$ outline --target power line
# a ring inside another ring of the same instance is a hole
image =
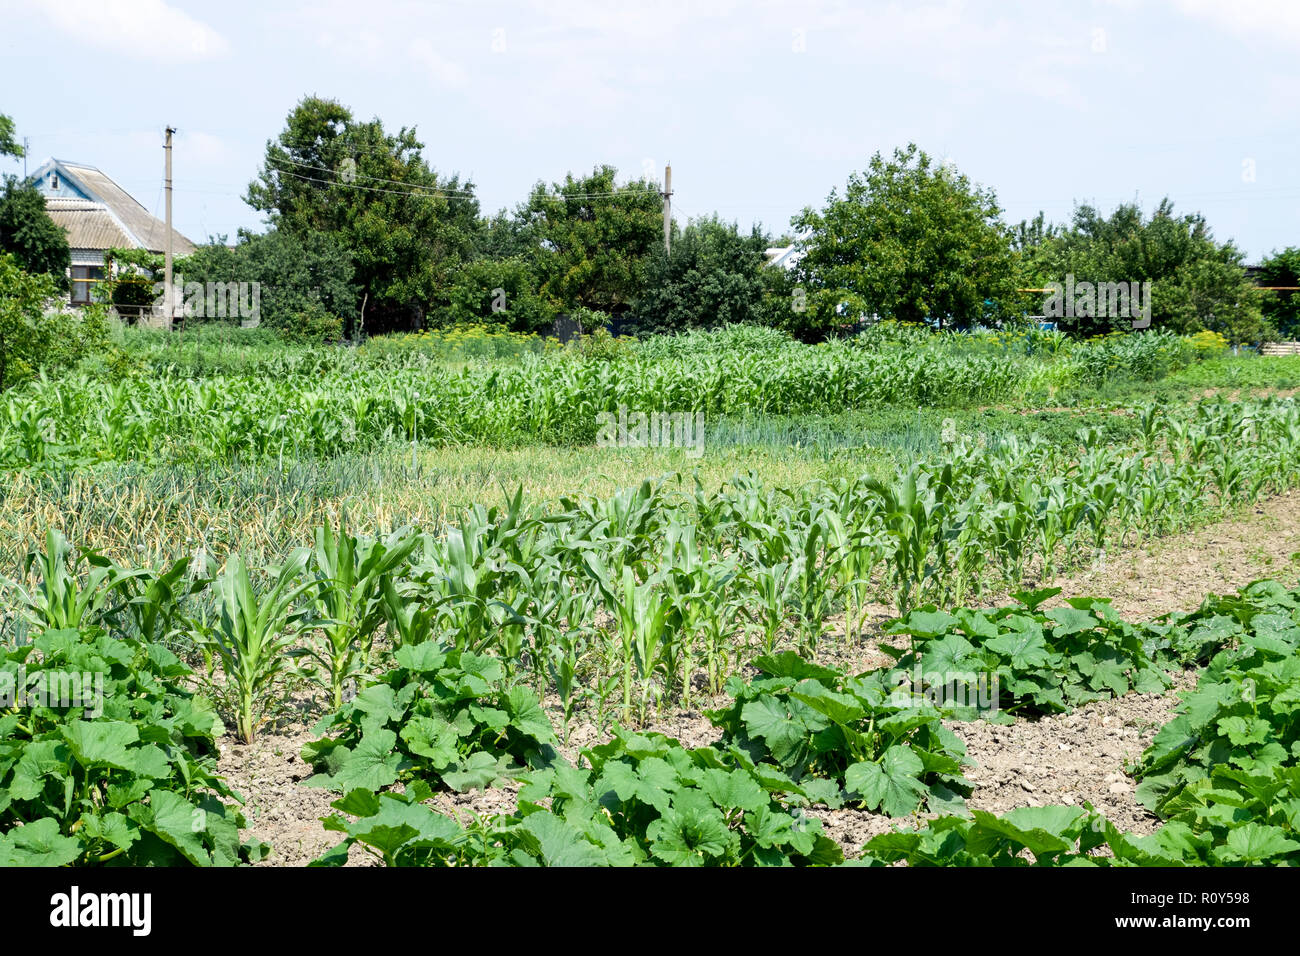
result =
[[[477,198],[473,192],[443,189],[439,187],[426,187],[414,184],[409,189],[397,190],[362,185],[338,180],[309,176],[276,166],[281,160],[268,157],[268,163],[272,165],[277,175],[343,188],[386,194],[414,196],[430,198]],[[602,200],[618,198],[628,193],[643,195],[657,196],[658,194],[646,189],[625,187],[605,193],[585,193],[581,194],[559,193],[551,194],[549,198],[564,200]],[[324,167],[310,167],[318,170]]]
[[[357,173],[355,178],[398,185],[409,185],[416,189],[436,189],[442,193],[457,193],[473,196],[473,190],[451,189],[446,189],[439,187],[424,187],[417,184],[410,184],[400,181],[365,175]],[[302,162],[285,157],[283,158],[267,158],[271,162],[289,163],[300,167],[339,175],[337,170]],[[352,185],[345,181],[342,185]]]
[[[403,181],[357,173],[354,178],[395,185],[412,187],[408,191],[414,191],[419,189],[432,190],[445,194],[455,194],[474,195],[473,189],[456,189],[437,187],[423,187],[416,184],[409,184]],[[336,176],[341,175],[337,169],[304,162],[287,157],[269,157],[268,162],[287,163],[303,168],[326,173]],[[626,192],[644,192],[645,190],[627,186],[620,188],[615,188],[608,193],[564,194],[568,198],[602,198],[611,194]],[[281,139],[277,146],[300,149],[321,144],[320,140],[290,142]],[[382,152],[385,157],[392,157],[392,153],[383,148],[366,145],[369,152]],[[344,182],[339,185],[355,186],[355,184]],[[354,153],[359,151],[352,147],[350,151]]]
[[[411,189],[397,190],[366,186],[354,183],[308,176],[285,169],[276,168],[276,174],[284,176],[344,188],[386,194],[417,196],[429,198],[447,198],[450,192],[461,192],[440,189],[436,187],[413,186]],[[474,198],[472,192],[464,196],[452,196],[452,198]],[[278,160],[268,159],[268,162],[274,164]]]

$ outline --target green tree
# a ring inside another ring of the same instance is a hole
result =
[[[691,221],[672,242],[670,254],[658,246],[649,259],[644,288],[636,303],[638,332],[664,332],[760,321],[763,315],[764,282],[762,274],[768,237],[756,226],[747,234],[742,234],[735,223],[723,223],[716,217]]]
[[[493,259],[503,259],[515,257],[527,259],[535,259],[534,250],[527,225],[525,220],[511,215],[505,210],[500,210],[496,215],[483,221],[480,231],[477,252],[478,256]]]
[[[1259,274],[1260,284],[1267,286],[1293,287],[1282,291],[1263,291],[1262,310],[1265,317],[1283,338],[1294,340],[1300,336],[1300,296],[1293,289],[1300,286],[1300,247],[1292,246],[1279,252],[1275,251],[1261,263]]]
[[[1047,221],[1044,212],[1040,211],[1033,220],[1023,221],[1012,230],[1012,247],[1018,251],[1026,251],[1039,247],[1048,240],[1060,234],[1062,228]]]
[[[452,275],[473,253],[482,229],[472,183],[453,176],[439,176],[426,163],[414,128],[389,134],[378,119],[359,123],[347,108],[332,100],[308,96],[290,113],[280,137],[268,143],[260,177],[250,184],[245,202],[268,213],[276,230],[305,242],[312,233],[330,233],[353,262],[353,279],[367,304],[366,329],[421,326],[428,306],[449,286]]]
[[[111,340],[111,325],[106,309],[101,305],[92,305],[73,312],[45,311],[58,292],[52,277],[44,273],[31,274],[23,270],[14,256],[0,252],[0,390],[19,384],[40,371],[63,369],[93,355],[110,356],[116,351]]]
[[[1272,333],[1260,309],[1261,295],[1247,280],[1242,254],[1231,242],[1217,243],[1201,214],[1176,215],[1172,202],[1166,197],[1146,220],[1137,204],[1121,204],[1108,218],[1088,204],[1077,206],[1069,229],[1055,229],[1021,254],[1019,280],[1032,288],[1065,281],[1071,275],[1076,282],[1150,284],[1152,326],[1184,334],[1207,330],[1219,332],[1235,343],[1258,342]],[[1061,329],[1084,336],[1133,328],[1130,315],[1074,315],[1060,318]]]
[[[0,200],[0,252],[12,254],[25,272],[49,274],[58,289],[67,289],[67,271],[71,262],[69,245],[64,230],[51,220],[46,211],[45,198],[35,186],[21,181],[16,176],[6,176]]]
[[[538,281],[527,261],[518,255],[505,258],[480,258],[463,266],[453,278],[447,293],[447,303],[436,315],[441,325],[448,326],[468,324],[501,326],[515,332],[540,333],[547,331],[555,321],[556,309],[538,291]]]
[[[808,208],[792,220],[802,253],[797,276],[806,288],[807,312],[793,314],[791,321],[805,337],[823,334],[868,315],[941,325],[974,323],[996,318],[1015,300],[1011,239],[993,192],[974,185],[952,167],[938,165],[913,143],[895,150],[891,161],[876,153],[865,172],[851,174],[842,196],[834,189],[821,212]]]
[[[649,255],[662,240],[662,200],[656,184],[643,180],[615,188],[616,168],[606,165],[579,179],[569,173],[563,183],[537,184],[520,213],[543,296],[565,310],[581,307],[616,315],[626,312],[642,290]]]
[[[25,152],[21,144],[17,142],[14,124],[12,118],[4,114],[0,114],[0,156],[8,155],[18,158],[22,158]]]

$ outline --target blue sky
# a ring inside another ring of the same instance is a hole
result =
[[[1147,209],[1168,194],[1178,210],[1202,210],[1218,238],[1232,238],[1254,262],[1275,248],[1300,244],[1300,0],[967,0],[901,2],[737,2],[705,0],[420,3],[409,0],[196,3],[185,0],[0,0],[0,61],[5,72],[0,107],[30,140],[30,169],[49,156],[97,164],[161,216],[162,127],[177,126],[175,224],[195,241],[263,223],[240,198],[289,110],[306,93],[336,98],[361,118],[380,117],[388,127],[416,126],[433,168],[473,178],[485,213],[520,202],[534,183],[610,162],[627,180],[672,164],[677,218],[713,213],[780,233],[800,207],[817,204],[873,155],[913,141],[995,191],[1010,223],[1044,210],[1053,221],[1067,220],[1076,199],[1104,207],[1136,198]],[[0,172],[21,171],[21,162],[3,160]]]

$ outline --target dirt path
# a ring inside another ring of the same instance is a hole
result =
[[[1158,695],[1132,695],[1083,707],[1073,714],[1000,726],[952,723],[977,765],[966,774],[975,786],[969,806],[999,812],[1021,806],[1089,802],[1123,828],[1149,833],[1157,823],[1135,800],[1132,781],[1122,774],[1126,762],[1136,758],[1171,714],[1178,689],[1194,681],[1189,673],[1169,692]],[[1112,597],[1119,613],[1135,620],[1196,607],[1207,593],[1226,593],[1259,578],[1274,577],[1293,585],[1300,576],[1300,494],[1294,493],[1265,501],[1245,515],[1111,556],[1103,567],[1054,580],[1066,595],[1097,594]],[[331,793],[298,785],[312,772],[298,756],[301,745],[313,737],[305,730],[268,734],[249,747],[227,735],[221,742],[220,771],[245,798],[250,834],[274,846],[268,865],[303,866],[337,843],[339,835],[323,830],[318,819],[330,813]],[[853,856],[870,837],[899,825],[879,814],[844,810],[818,812],[829,832]],[[699,710],[668,712],[650,728],[676,737],[689,746],[712,743],[717,733]],[[515,799],[511,790],[439,795],[439,807],[447,812],[484,814],[512,808]],[[872,639],[855,646],[828,642],[819,659],[856,671],[888,662]],[[575,727],[567,753],[604,738],[593,725]],[[893,614],[884,607],[873,608],[866,628],[869,634]],[[354,849],[350,865],[370,862],[364,853]]]
[[[1147,619],[1172,611],[1194,609],[1206,594],[1229,592],[1260,578],[1273,577],[1293,586],[1300,577],[1300,492],[1293,491],[1257,504],[1247,514],[1111,555],[1098,568],[1058,578],[1052,585],[1062,587],[1064,595],[1093,594],[1112,597],[1115,608],[1126,618]]]

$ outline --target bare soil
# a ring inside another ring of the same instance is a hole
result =
[[[975,788],[966,806],[995,813],[1050,804],[1091,805],[1119,828],[1142,834],[1153,832],[1160,822],[1135,800],[1135,784],[1123,771],[1142,754],[1160,727],[1172,717],[1178,692],[1196,683],[1194,673],[1175,674],[1175,687],[1163,694],[1135,694],[1087,705],[1068,715],[1058,715],[1001,726],[984,722],[946,722],[966,744],[968,758],[975,762],[965,775]],[[840,843],[847,857],[856,856],[869,839],[896,828],[914,829],[934,814],[921,814],[911,820],[893,820],[880,814],[847,808],[812,812],[823,821],[827,834]]]
[[[1133,782],[1124,773],[1126,764],[1139,756],[1176,705],[1178,691],[1195,683],[1194,673],[1175,675],[1176,686],[1164,694],[1135,694],[1086,706],[1071,714],[996,726],[981,722],[952,724],[976,764],[966,772],[974,787],[968,806],[999,812],[1023,806],[1090,803],[1123,828],[1145,834],[1158,823],[1135,799]],[[1094,594],[1109,596],[1122,615],[1139,620],[1197,607],[1207,593],[1225,593],[1267,576],[1295,585],[1300,572],[1300,494],[1292,493],[1265,501],[1245,514],[1189,533],[1172,536],[1113,555],[1094,569],[1054,579],[1065,595]],[[323,830],[319,819],[332,813],[330,792],[299,785],[312,773],[299,756],[300,747],[312,737],[307,728],[288,728],[267,733],[252,745],[242,745],[229,733],[221,742],[220,771],[246,800],[247,838],[254,835],[275,847],[267,865],[296,866],[307,864],[339,841],[339,835]],[[864,640],[825,640],[817,659],[855,672],[890,661],[880,649],[881,639],[900,645],[906,638],[881,638],[880,625],[897,615],[890,606],[869,607]],[[880,814],[844,809],[816,811],[830,833],[852,857],[875,834],[918,822],[892,820]],[[648,728],[676,737],[689,747],[713,743],[719,735],[701,711],[723,700],[697,700],[694,709],[667,712]],[[439,794],[435,801],[440,810],[461,816],[509,811],[515,806],[515,789],[506,788],[462,794]],[[579,749],[606,738],[592,721],[576,725],[562,751],[571,760]],[[373,863],[369,855],[354,847],[348,865]]]

